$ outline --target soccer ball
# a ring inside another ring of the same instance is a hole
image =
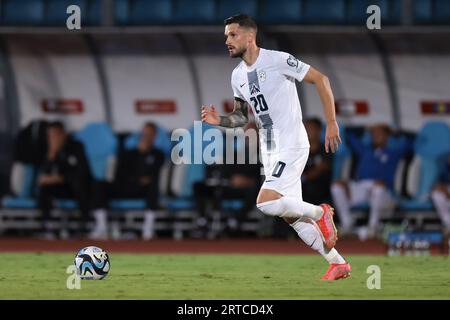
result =
[[[78,276],[82,279],[89,280],[100,280],[105,278],[108,273],[110,269],[110,263],[108,254],[103,249],[93,246],[89,246],[82,249],[76,254],[74,262]]]

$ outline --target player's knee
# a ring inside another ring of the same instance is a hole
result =
[[[276,200],[272,200],[263,202],[259,202],[256,204],[257,208],[265,214],[271,216],[281,216],[281,215],[283,211],[283,207],[281,202],[281,198]]]

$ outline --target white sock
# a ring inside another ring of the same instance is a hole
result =
[[[338,214],[341,222],[341,226],[345,229],[351,229],[353,225],[353,220],[351,216],[349,202],[350,202],[343,186],[335,184],[331,185],[331,191],[334,203],[337,209]]]
[[[147,210],[145,213],[142,232],[142,236],[144,240],[148,240],[153,238],[154,236],[154,228],[155,214],[152,210]]]
[[[450,210],[448,200],[446,196],[443,192],[437,191],[433,191],[431,195],[431,197],[433,201],[433,203],[436,208],[437,212],[441,219],[443,224],[446,226],[444,227],[450,228]]]
[[[279,199],[265,202],[256,205],[264,213],[268,215],[275,216],[290,218],[294,218],[307,217],[312,219],[315,221],[319,220],[323,214],[323,209],[319,206],[308,203],[303,201],[298,197],[284,196]]]
[[[311,221],[309,222],[302,219],[298,219],[297,221],[291,224],[291,226],[297,233],[300,238],[309,246],[314,250],[321,254],[330,264],[342,264],[346,263],[345,259],[340,255],[336,249],[332,248],[331,250],[326,248],[324,245],[322,237],[319,230],[315,226]]]
[[[106,232],[107,228],[107,211],[104,209],[97,209],[95,210],[94,211],[94,215],[96,223],[95,227],[95,231],[98,232]]]

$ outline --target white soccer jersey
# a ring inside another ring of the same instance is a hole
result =
[[[243,61],[233,70],[231,81],[234,96],[243,100],[250,104],[258,126],[260,130],[260,144],[262,153],[293,151],[302,148],[309,148],[308,136],[302,121],[302,113],[295,83],[295,79],[301,82],[309,69],[309,65],[284,52],[269,50],[261,48],[256,62],[250,67]]]

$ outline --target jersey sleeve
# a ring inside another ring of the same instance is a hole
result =
[[[285,52],[276,52],[274,57],[276,66],[280,73],[286,76],[292,77],[299,81],[302,81],[310,68],[311,66],[301,61],[290,54]]]
[[[231,85],[233,92],[234,97],[245,101],[245,99],[244,97],[238,88],[238,84],[237,84],[235,79],[234,72],[233,73],[231,79]]]

